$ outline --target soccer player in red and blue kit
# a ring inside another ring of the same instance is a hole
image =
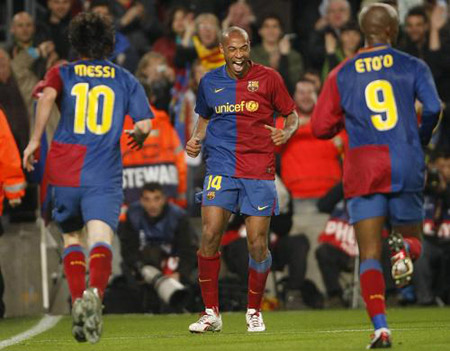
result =
[[[150,120],[153,116],[143,88],[130,73],[106,60],[114,47],[114,30],[109,20],[93,13],[82,13],[72,20],[69,29],[69,37],[72,45],[80,55],[81,60],[52,68],[37,88],[42,92],[37,105],[35,130],[29,144],[24,152],[24,166],[28,171],[33,169],[33,154],[37,150],[54,101],[58,103],[62,115],[48,155],[46,168],[53,207],[52,215],[63,233],[64,243],[63,259],[65,272],[72,298],[73,335],[78,342],[88,341],[94,343],[99,340],[102,329],[102,297],[110,276],[112,259],[111,246],[113,233],[116,229],[123,197],[122,188],[122,166],[119,142],[125,115],[129,115],[136,121],[134,130],[130,132],[131,144],[137,147],[141,146],[150,130]],[[87,229],[89,249],[89,289],[85,285],[86,264],[81,242],[81,230],[85,224]]]
[[[202,234],[198,258],[199,279],[205,311],[198,321],[189,326],[190,331],[196,333],[222,330],[222,321],[219,313],[218,292],[218,275],[220,267],[220,258],[219,247],[222,235],[232,212],[239,212],[245,215],[249,254],[248,305],[246,317],[248,332],[264,332],[265,327],[260,310],[266,280],[272,261],[268,246],[268,233],[271,215],[278,212],[277,197],[274,181],[275,171],[274,152],[275,146],[286,143],[298,127],[298,117],[295,112],[295,104],[289,95],[280,75],[276,71],[250,61],[250,44],[248,35],[242,28],[232,27],[223,33],[220,48],[225,57],[225,65],[206,74],[200,83],[195,111],[199,114],[199,119],[191,139],[187,142],[186,151],[190,157],[197,157],[203,144],[206,159],[207,173],[204,184],[202,204]],[[275,113],[286,117],[284,128],[279,130],[273,127]]]
[[[393,231],[389,240],[392,252],[392,275],[399,285],[405,284],[412,273],[412,261],[420,255],[423,214],[424,158],[422,147],[427,145],[438,121],[441,106],[431,72],[424,62],[396,50],[389,45],[395,41],[398,31],[398,19],[396,11],[389,5],[377,3],[363,8],[359,16],[360,26],[366,38],[366,47],[332,71],[326,81],[312,117],[313,133],[320,138],[331,138],[345,126],[349,139],[349,149],[344,161],[344,189],[350,220],[354,226],[360,253],[360,280],[362,296],[375,329],[369,348],[385,348],[391,346],[391,334],[386,321],[385,308],[385,284],[380,263],[381,249],[381,233],[386,220],[390,221]],[[420,126],[417,120],[415,104],[417,98],[423,105]]]

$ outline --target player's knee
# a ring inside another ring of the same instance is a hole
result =
[[[266,241],[264,240],[249,240],[248,243],[248,249],[250,253],[250,254],[255,260],[260,261],[264,259],[266,255],[268,250],[268,246]]]
[[[107,232],[102,232],[98,233],[89,233],[88,242],[90,247],[96,244],[97,243],[102,242],[106,243],[110,245],[112,244],[112,237],[111,233]]]

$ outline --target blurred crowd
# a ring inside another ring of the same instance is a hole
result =
[[[152,132],[141,151],[131,150],[122,139],[125,199],[119,232],[126,275],[140,287],[142,281],[157,282],[142,274],[142,266],[152,265],[164,274],[195,290],[195,252],[196,238],[195,229],[186,224],[186,216],[199,216],[199,207],[194,200],[203,183],[204,169],[202,158],[188,159],[183,150],[197,119],[194,109],[199,82],[205,73],[224,64],[224,59],[219,49],[221,31],[231,26],[243,27],[249,33],[252,45],[251,60],[274,68],[280,73],[295,101],[301,125],[288,144],[277,152],[277,181],[282,215],[272,227],[272,249],[275,269],[286,274],[275,282],[286,307],[292,308],[348,305],[349,300],[338,274],[352,271],[357,250],[352,229],[347,222],[340,184],[347,139],[345,132],[328,141],[315,139],[311,133],[310,119],[322,83],[330,71],[361,48],[364,40],[358,26],[357,12],[373,0],[286,0],[282,1],[250,0],[226,1],[221,0],[40,0],[35,14],[17,12],[10,20],[11,40],[0,48],[0,110],[5,114],[20,154],[28,141],[34,113],[33,89],[51,66],[77,59],[67,37],[70,19],[81,11],[94,11],[109,17],[115,24],[115,48],[110,60],[133,72],[143,85],[155,115]],[[413,291],[395,291],[403,302],[425,304],[450,303],[450,184],[450,28],[447,2],[440,0],[383,0],[397,8],[402,26],[396,47],[425,61],[431,68],[444,108],[441,126],[428,151],[429,171],[426,192],[424,235],[425,239],[424,253],[416,265]],[[224,260],[237,285],[246,281],[246,246],[237,243],[246,235],[241,229],[242,221],[235,217],[223,239]],[[37,179],[27,174],[28,189],[21,205],[10,209],[11,221],[34,220],[37,204]],[[47,141],[51,138],[59,117],[55,107],[46,135]],[[139,229],[135,218],[140,215],[148,224],[145,231]],[[159,306],[145,304],[135,307],[156,311]],[[230,301],[230,309],[240,305],[238,295],[234,304]],[[125,121],[125,129],[131,129],[130,121]],[[177,218],[178,223],[169,223],[171,218]]]

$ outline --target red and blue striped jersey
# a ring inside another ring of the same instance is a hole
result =
[[[46,87],[51,87],[58,91],[57,103],[60,109],[61,117],[50,148],[46,167],[49,181],[52,185],[73,187],[99,185],[122,185],[122,163],[119,143],[125,116],[130,115],[135,122],[140,120],[153,118],[144,89],[128,71],[106,60],[83,60],[54,67],[48,71],[44,80],[38,86],[38,90],[42,90]]]
[[[325,83],[312,116],[313,133],[320,138],[329,138],[335,135],[345,126],[349,140],[349,149],[344,160],[344,192],[346,198],[376,193],[406,192],[421,191],[424,185],[424,173],[425,167],[422,146],[428,143],[433,129],[436,125],[441,107],[437,91],[429,68],[423,61],[394,49],[387,45],[383,45],[361,50],[352,58],[342,63],[331,72]],[[422,103],[421,121],[419,125],[415,107],[416,98]]]
[[[225,65],[207,73],[200,82],[195,110],[199,115],[209,120],[205,140],[203,145],[206,159],[207,173],[241,178],[258,179],[274,179],[275,169],[274,151],[275,147],[271,139],[271,133],[264,125],[274,126],[274,115],[279,114],[286,116],[295,110],[295,105],[287,90],[279,73],[272,69],[252,62],[251,66],[245,77],[238,79],[233,79],[228,75]]]

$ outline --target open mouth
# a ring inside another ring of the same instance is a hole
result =
[[[233,61],[232,65],[235,72],[242,72],[242,71],[244,67],[245,61],[243,60],[239,61]]]

